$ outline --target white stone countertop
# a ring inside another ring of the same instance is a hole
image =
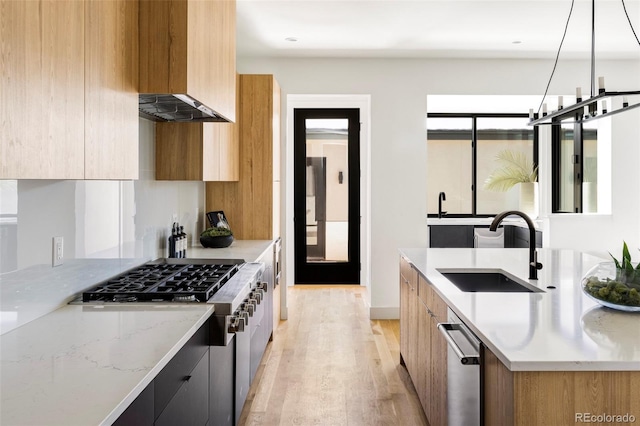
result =
[[[440,225],[438,226],[455,225],[470,225],[489,226],[495,217],[470,217],[466,218],[446,217],[438,218],[431,217],[427,218],[427,225],[431,226]],[[528,227],[524,220],[515,216],[511,216],[502,220],[501,225],[508,225],[522,227]],[[543,226],[543,220],[537,219],[532,221],[537,230],[542,230]]]
[[[213,305],[203,304],[66,305],[78,293],[105,279],[143,263],[145,259],[79,259],[66,262],[59,268],[43,265],[1,276],[2,335],[0,339],[0,425],[94,425],[111,424],[155,377],[214,311]],[[237,240],[230,247],[220,249],[188,248],[188,258],[257,260],[273,244],[272,240]]]
[[[580,285],[582,277],[592,266],[607,260],[587,254],[568,250],[538,249],[538,261],[544,265],[538,272],[538,280],[528,280],[528,249],[498,249],[494,248],[472,249],[428,249],[421,248],[399,250],[433,286],[435,290],[488,348],[512,371],[600,371],[640,371],[640,313],[622,312],[603,307],[583,293]],[[460,290],[439,272],[439,268],[478,268],[501,269],[543,290],[543,293],[500,293],[464,292]],[[555,286],[555,290],[546,287]]]
[[[0,424],[9,426],[20,425],[109,425],[118,418],[207,319],[213,313],[213,307],[207,304],[187,305],[165,305],[147,306],[90,306],[68,305],[1,336],[0,361]]]

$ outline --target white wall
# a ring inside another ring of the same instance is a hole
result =
[[[238,73],[273,73],[281,85],[284,112],[287,94],[371,94],[371,240],[371,318],[397,317],[399,302],[398,279],[398,247],[427,247],[427,233],[425,221],[428,202],[438,202],[427,198],[425,123],[427,94],[528,95],[542,95],[553,65],[552,60],[505,60],[329,59],[248,58],[239,57]],[[640,157],[637,146],[640,132],[638,116],[626,118],[623,113],[617,120],[621,121],[619,130],[614,128],[613,164],[636,165],[630,168],[618,168],[613,177],[613,216],[599,219],[581,217],[571,221],[573,229],[562,227],[566,232],[558,231],[560,219],[549,218],[550,233],[556,232],[551,241],[551,247],[575,247],[607,245],[607,250],[616,250],[622,234],[629,241],[638,241],[640,234],[638,201],[627,202],[628,194],[637,194],[640,184],[637,167]],[[597,73],[606,77],[608,90],[640,90],[640,61],[613,61],[597,65]],[[584,61],[561,60],[550,88],[550,93],[574,93],[576,86],[589,87],[589,64]],[[286,117],[283,113],[282,125],[285,129]],[[592,225],[585,231],[585,225]]]

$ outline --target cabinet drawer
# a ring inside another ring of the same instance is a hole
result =
[[[401,280],[409,283],[411,287],[415,287],[415,276],[416,272],[411,265],[408,260],[401,256],[400,261],[400,268]]]
[[[151,382],[124,412],[113,424],[113,426],[152,426],[154,423],[154,382]]]
[[[179,388],[155,422],[155,426],[194,425],[204,425],[208,422],[209,410],[209,355],[207,350],[201,358],[193,370],[189,372],[188,376],[183,377],[181,386]]]
[[[155,419],[162,412],[181,386],[185,383],[185,377],[189,376],[195,367],[208,349],[208,332],[209,322],[207,321],[190,339],[184,346],[158,375],[155,379],[154,406]]]
[[[447,309],[448,307],[444,300],[435,292],[432,288],[432,303],[430,309],[434,315],[435,320],[438,322],[447,322]]]
[[[428,308],[430,311],[433,303],[433,290],[431,286],[422,275],[418,274],[418,295],[427,308]]]
[[[435,248],[473,248],[473,237],[474,225],[431,225],[429,228],[430,247]]]

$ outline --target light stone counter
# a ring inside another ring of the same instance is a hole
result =
[[[528,249],[401,249],[400,253],[406,257],[434,287],[436,291],[492,352],[512,371],[631,370],[640,372],[640,313],[621,312],[602,307],[583,293],[580,286],[581,278],[593,265],[606,260],[586,254],[569,250],[538,249],[538,259],[544,266],[538,273],[539,281],[528,280]],[[542,293],[477,293],[462,292],[439,272],[438,268],[479,268],[502,269],[544,290]],[[546,286],[556,286],[552,290]]]
[[[210,304],[191,305],[115,306],[66,306],[0,337],[0,376],[1,380],[0,425],[107,425],[112,423],[146,387],[214,311]]]
[[[0,425],[88,425],[111,424],[145,388],[197,330],[213,314],[214,306],[205,304],[101,305],[65,305],[79,293],[103,280],[146,262],[148,259],[80,259],[68,261],[58,269],[43,265],[1,276],[1,293],[0,380]],[[272,246],[273,240],[240,241],[221,249],[189,248],[188,257],[204,259],[242,259],[248,262],[255,261]]]
[[[187,254],[187,258],[222,259],[242,259],[248,262],[254,262],[273,244],[274,240],[235,240],[228,248],[203,248],[201,245],[188,248]]]

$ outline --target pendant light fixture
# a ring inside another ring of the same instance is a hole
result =
[[[545,100],[549,86],[557,65],[558,59],[566,33],[575,0],[573,0],[562,40],[556,58],[553,70],[540,106],[536,115],[531,108],[529,114],[529,126],[559,124],[560,120],[564,123],[582,123],[613,115],[640,107],[640,90],[615,92],[606,90],[605,86],[604,77],[598,77],[598,87],[596,91],[595,63],[595,0],[591,1],[592,10],[591,21],[591,49],[590,98],[583,98],[581,86],[576,88],[576,104],[564,107],[562,95],[558,97],[558,110],[548,113]],[[624,11],[634,36],[640,46],[640,41],[634,29],[626,9],[625,2],[621,0]]]

